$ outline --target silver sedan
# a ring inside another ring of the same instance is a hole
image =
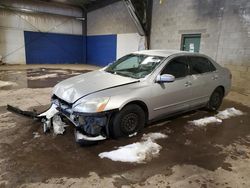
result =
[[[205,107],[209,110],[216,111],[220,106],[225,95],[227,95],[231,87],[231,74],[229,70],[222,67],[213,60],[205,55],[180,51],[166,50],[149,50],[132,53],[119,59],[105,68],[70,78],[59,83],[54,87],[51,107],[48,112],[42,115],[47,115],[48,122],[53,120],[54,116],[61,117],[65,117],[74,124],[76,141],[80,143],[88,143],[93,141],[102,140],[111,137],[116,138],[124,136],[128,136],[142,130],[145,124],[149,122],[199,108]]]

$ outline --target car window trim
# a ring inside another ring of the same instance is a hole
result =
[[[187,55],[188,60],[189,64],[189,74],[190,76],[195,75],[202,75],[212,73],[217,71],[216,65],[215,67],[212,62],[206,57],[199,55]],[[208,63],[213,65],[215,69],[214,72],[213,70],[212,72],[210,67],[210,71],[202,73],[192,74],[191,73],[191,62],[192,62],[190,58],[192,57],[196,57],[205,58],[208,62]]]
[[[179,55],[172,58],[171,58],[161,70],[160,72],[155,78],[155,80],[157,76],[160,75],[161,75],[161,74],[165,68],[168,64],[170,62],[176,58],[183,57],[187,58],[187,57],[186,53],[185,55]],[[190,72],[190,66],[187,60],[188,69],[187,74],[187,75],[183,77],[176,78],[175,80],[177,80],[185,78],[188,76],[189,76]]]

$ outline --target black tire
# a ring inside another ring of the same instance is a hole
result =
[[[92,141],[83,140],[76,142],[82,147],[86,147],[96,145],[98,144],[98,141]]]
[[[209,101],[206,108],[210,111],[217,111],[221,105],[224,95],[223,89],[220,87],[219,87],[215,89],[210,97]]]
[[[125,137],[126,137],[136,132],[140,132],[143,128],[145,124],[145,113],[141,107],[135,104],[131,104],[126,106],[121,110],[121,111],[116,114],[115,115],[112,121],[111,131],[114,138]]]

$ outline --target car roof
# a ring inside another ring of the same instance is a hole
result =
[[[140,51],[134,52],[134,54],[139,54],[150,55],[155,56],[168,57],[175,54],[199,54],[197,53],[193,53],[185,51],[175,50],[144,50]]]

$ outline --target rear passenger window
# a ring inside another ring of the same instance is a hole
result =
[[[190,74],[201,74],[203,73],[215,71],[216,69],[212,63],[206,58],[202,57],[189,57],[190,61]]]
[[[188,68],[187,59],[184,55],[183,57],[179,57],[175,58],[169,62],[168,63],[163,70],[161,74],[170,74],[174,76],[176,77],[174,78],[179,78],[184,77],[188,75]]]

